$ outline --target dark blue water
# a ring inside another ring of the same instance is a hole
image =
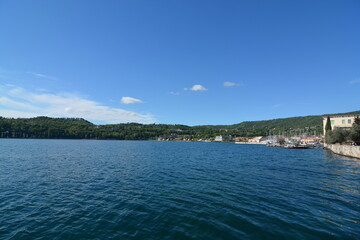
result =
[[[239,145],[227,143],[201,143],[179,142],[52,140],[32,140],[0,139],[0,239],[360,239],[360,161],[331,154],[321,149],[299,150],[283,149],[252,145]]]

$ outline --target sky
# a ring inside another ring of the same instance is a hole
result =
[[[217,124],[233,124],[246,121],[346,112],[360,110],[360,0],[331,1],[327,0],[301,0],[296,1],[280,0],[217,0],[107,0],[65,0],[59,1],[37,0],[30,1],[0,0],[0,116],[17,118],[41,116],[58,117],[80,117],[97,124],[124,123],[129,122],[198,125]]]

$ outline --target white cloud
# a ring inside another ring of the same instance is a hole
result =
[[[222,84],[226,87],[231,87],[239,85],[238,84],[234,82],[231,82],[227,81]]]
[[[352,80],[348,82],[351,84],[360,83],[360,79],[355,79],[357,80]]]
[[[185,90],[198,91],[205,91],[209,90],[204,87],[204,86],[197,84],[198,85],[193,85],[193,87],[189,89],[187,88],[185,88]]]
[[[121,99],[121,103],[124,104],[130,104],[139,103],[143,103],[143,101],[139,99],[137,99],[130,97],[122,97]]]
[[[52,80],[57,80],[57,78],[52,76],[47,75],[39,73],[35,73],[35,72],[28,71],[27,73],[39,78],[42,78]]]
[[[34,118],[32,117],[44,116],[34,113],[26,112],[14,110],[0,109],[0,116],[4,117],[13,118]]]
[[[172,91],[167,94],[176,95],[180,95],[180,93],[178,92],[174,92]]]
[[[7,97],[0,97],[0,106],[4,106],[9,108],[20,109],[34,110],[38,110],[39,109],[30,104],[21,102],[15,101]]]
[[[244,84],[243,83],[239,83],[227,81],[226,80],[223,84],[224,87],[234,87],[243,86]]]
[[[99,103],[71,93],[59,93],[55,94],[49,93],[41,93],[31,92],[22,88],[12,86],[0,85],[0,93],[3,97],[0,98],[0,116],[7,117],[33,117],[38,116],[61,117],[68,117],[83,118],[96,123],[120,123],[129,122],[150,123],[154,123],[155,121],[154,117],[150,114],[143,114],[103,105]]]

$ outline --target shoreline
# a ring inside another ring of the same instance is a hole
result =
[[[342,156],[351,157],[353,158],[360,159],[360,146],[345,145],[335,144],[324,144],[324,148],[334,153]]]
[[[268,143],[263,143],[249,142],[235,142],[235,144],[239,144],[252,145],[265,145]]]

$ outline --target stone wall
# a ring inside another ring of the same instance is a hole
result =
[[[324,147],[328,149],[337,154],[351,157],[360,158],[360,146],[341,145],[339,145],[341,144],[324,144]]]

